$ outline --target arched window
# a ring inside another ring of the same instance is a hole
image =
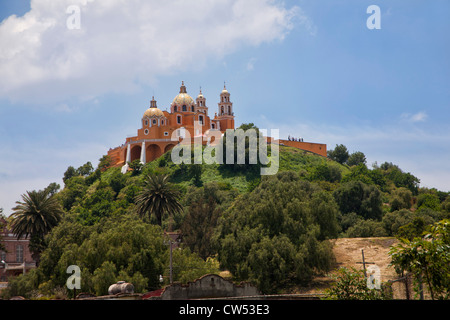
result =
[[[174,106],[174,112],[177,112],[177,106]]]
[[[204,120],[203,116],[200,115],[198,119],[199,119],[199,121],[203,126],[204,124]]]
[[[181,116],[178,115],[177,118],[177,123],[180,124],[182,123],[182,120]]]
[[[182,106],[182,111],[185,111],[183,112],[187,111],[187,106],[185,105]]]

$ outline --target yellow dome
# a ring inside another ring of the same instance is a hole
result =
[[[174,98],[173,103],[175,105],[180,106],[187,105],[185,106],[193,105],[194,103],[194,101],[192,97],[186,93],[180,93]]]
[[[164,117],[164,115],[163,111],[158,108],[150,107],[152,108],[147,109],[145,113],[144,112],[144,117]]]
[[[191,106],[195,104],[194,99],[188,94],[187,93],[185,85],[183,80],[181,85],[179,94],[174,98],[172,105],[180,107],[184,106]]]

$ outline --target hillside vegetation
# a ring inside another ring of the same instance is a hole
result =
[[[11,282],[4,296],[49,297],[66,288],[67,266],[76,265],[81,268],[81,291],[101,295],[106,294],[109,285],[119,280],[132,281],[138,293],[157,289],[167,284],[169,277],[169,244],[165,232],[172,231],[182,232],[182,241],[173,252],[173,280],[180,282],[191,281],[206,273],[219,273],[226,269],[236,281],[252,281],[264,293],[288,292],[290,288],[309,284],[314,277],[326,274],[333,266],[335,261],[329,239],[348,237],[399,237],[410,239],[420,235],[430,225],[450,216],[450,197],[448,192],[419,188],[419,179],[390,162],[368,168],[362,152],[342,156],[342,145],[330,151],[328,159],[290,147],[280,146],[280,169],[275,176],[262,176],[247,166],[219,165],[176,165],[170,159],[170,152],[147,165],[131,164],[133,169],[123,176],[118,168],[108,168],[108,157],[103,157],[95,169],[90,162],[78,168],[69,167],[64,175],[64,188],[52,183],[46,191],[58,200],[64,212],[59,223],[41,240],[32,242],[38,244],[39,267]],[[163,214],[160,226],[154,215],[139,215],[135,203],[136,196],[143,190],[144,183],[153,175],[167,175],[183,209],[175,214]]]

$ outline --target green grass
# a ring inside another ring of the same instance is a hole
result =
[[[293,171],[297,172],[302,176],[308,176],[317,166],[325,164],[333,165],[339,167],[343,176],[349,172],[349,168],[329,159],[309,152],[292,147],[280,146],[279,172],[284,171]],[[260,175],[250,174],[243,172],[234,172],[230,170],[222,170],[218,164],[203,164],[201,178],[202,183],[216,182],[220,184],[225,188],[228,186],[238,190],[241,193],[248,191],[250,186],[255,184],[255,180],[259,180]],[[183,187],[187,187],[193,184],[193,177],[189,173],[189,165],[184,166],[175,164],[170,160],[170,152],[156,160],[146,164],[143,169],[143,174],[153,173],[157,172],[172,175],[171,181]]]

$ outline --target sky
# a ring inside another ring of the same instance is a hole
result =
[[[338,144],[344,144],[350,152],[362,151],[366,156],[369,168],[375,163],[391,162],[420,179],[421,186],[450,192],[450,18],[450,2],[446,0],[284,0],[129,0],[59,0],[0,0],[0,206],[8,216],[25,191],[42,189],[54,181],[63,187],[62,176],[69,166],[77,167],[89,161],[96,167],[99,158],[111,148],[121,145],[128,136],[136,135],[143,115],[154,95],[160,109],[168,109],[183,80],[189,94],[195,98],[201,87],[211,114],[216,112],[219,96],[225,81],[233,103],[236,124],[253,123],[264,130],[279,129],[280,138],[298,137],[310,142],[325,143],[331,150]],[[372,5],[378,6],[380,14],[367,9]],[[379,22],[379,28],[368,28],[373,22]]]

